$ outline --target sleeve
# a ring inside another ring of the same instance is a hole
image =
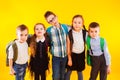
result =
[[[68,31],[68,32],[72,29],[70,25],[67,25]]]
[[[8,59],[13,59],[13,49],[11,45],[8,50],[9,50],[8,57]]]
[[[32,35],[33,34],[28,34],[27,41],[29,47],[30,47],[30,43]]]
[[[107,45],[105,38],[104,41],[104,51],[106,63],[106,65],[110,65],[111,63],[111,58]]]

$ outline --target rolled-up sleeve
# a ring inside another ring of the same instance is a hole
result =
[[[11,45],[8,50],[9,50],[8,57],[8,59],[13,59],[13,49]]]

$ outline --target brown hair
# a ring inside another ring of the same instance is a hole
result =
[[[89,28],[95,28],[101,26],[96,22],[92,22],[89,24]]]
[[[72,23],[74,19],[80,17],[83,21],[84,22],[83,16],[81,15],[75,15],[72,19]]]
[[[80,17],[81,18],[83,22],[83,26],[84,30],[88,31],[87,30],[86,28],[85,28],[83,16],[78,14],[79,15],[75,15],[72,19],[72,23],[73,22],[74,19]],[[72,24],[72,28],[73,28],[73,24]]]
[[[51,15],[57,16],[52,12],[51,11],[47,11],[44,15],[45,18],[49,17]]]
[[[37,37],[35,33],[31,38],[30,44],[30,48],[31,56],[33,56],[34,57],[36,53],[36,37]],[[37,25],[42,25],[45,30],[46,30],[46,29],[43,23],[36,23],[34,26],[34,32]],[[47,34],[47,33],[45,33],[44,35],[46,38]]]
[[[27,26],[23,24],[19,25],[16,29],[16,33],[18,30],[21,31],[28,30]]]

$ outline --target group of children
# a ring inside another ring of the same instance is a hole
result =
[[[49,50],[52,56],[52,76],[53,80],[70,80],[71,71],[76,70],[78,75],[78,80],[84,80],[82,72],[85,68],[85,50],[86,40],[89,35],[91,39],[90,42],[90,52],[92,64],[91,67],[91,71],[89,80],[96,80],[98,74],[100,71],[100,80],[106,80],[107,78],[107,74],[111,73],[110,72],[110,57],[105,39],[104,40],[104,44],[103,51],[101,50],[100,43],[100,35],[99,37],[100,28],[99,24],[95,22],[90,23],[88,30],[84,29],[84,20],[82,16],[83,15],[75,15],[72,20],[72,24],[69,28],[68,25],[62,24],[58,22],[58,18],[53,12],[49,11],[47,11],[44,16],[46,20],[51,26],[46,30],[44,24],[40,23],[35,24],[34,29],[34,34],[28,39],[28,30],[27,26],[23,25],[19,25],[16,30],[17,34],[17,38],[15,41],[16,44],[18,49],[18,53],[16,61],[13,61],[14,53],[11,45],[9,49],[9,54],[8,59],[9,57],[10,74],[12,75],[16,75],[16,80],[24,80],[25,75],[27,66],[30,71],[32,77],[34,77],[34,80],[46,80],[46,70],[48,70],[49,59],[48,54],[48,50]],[[29,45],[30,49],[30,59],[29,61],[28,47]]]

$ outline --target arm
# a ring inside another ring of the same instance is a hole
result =
[[[9,48],[9,52],[8,56],[9,62],[10,74],[13,75],[15,74],[15,72],[13,68],[13,49],[11,45]]]
[[[111,61],[110,55],[108,49],[106,41],[104,39],[105,44],[104,45],[104,51],[105,57],[107,68],[107,73],[109,74],[111,71],[110,67]]]
[[[68,61],[68,65],[71,66],[72,66],[72,61],[71,54],[70,45],[70,41],[68,35],[67,38],[67,49]]]
[[[13,68],[13,59],[9,59],[9,64],[10,70],[10,74],[13,75],[15,74],[15,72]]]

